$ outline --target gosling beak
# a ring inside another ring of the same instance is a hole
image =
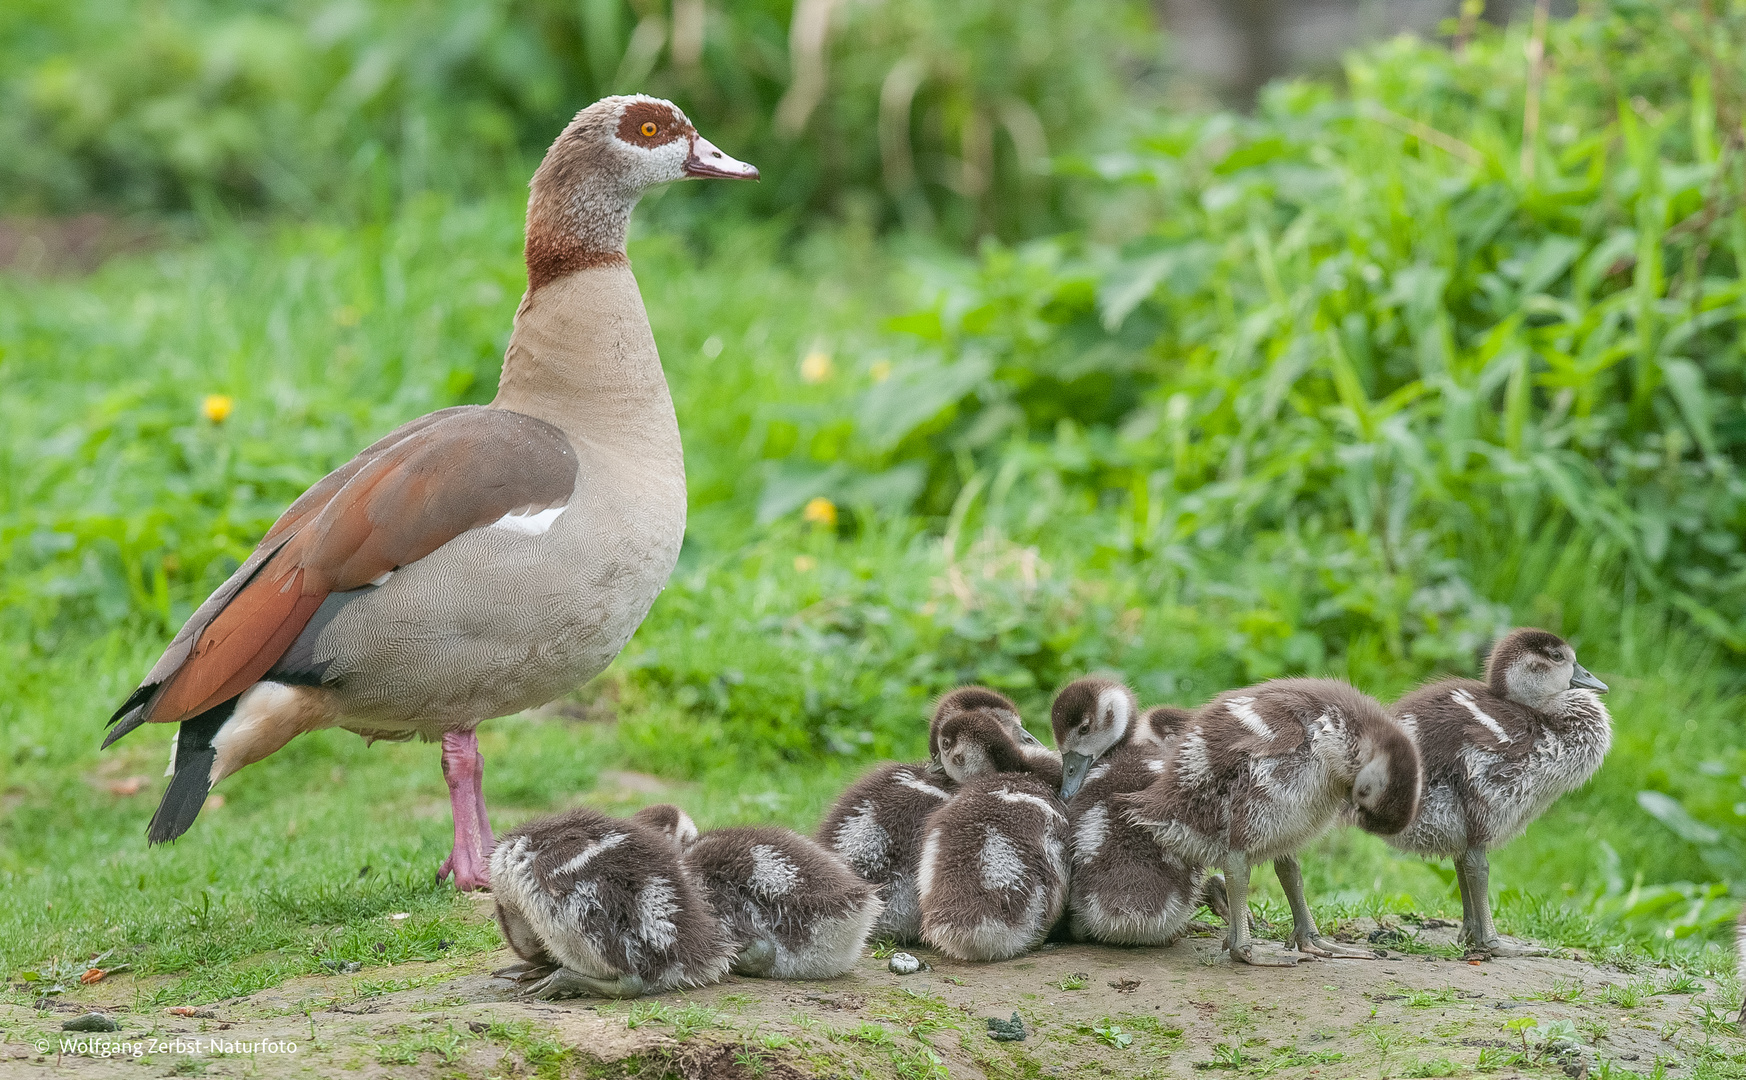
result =
[[[1063,776],[1060,794],[1063,800],[1070,800],[1081,787],[1094,759],[1088,756],[1075,752],[1064,752],[1062,756]]]
[[[1570,688],[1583,688],[1605,694],[1608,690],[1608,686],[1597,678],[1580,664],[1575,664],[1570,684]]]
[[[759,170],[754,166],[728,156],[700,135],[694,135],[691,140],[689,156],[683,168],[685,176],[700,178],[718,178],[758,180],[760,176]]]

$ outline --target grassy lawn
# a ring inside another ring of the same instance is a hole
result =
[[[174,846],[148,851],[142,834],[158,795],[170,731],[145,730],[99,755],[102,724],[193,605],[295,493],[393,423],[439,406],[488,398],[520,286],[518,201],[418,202],[381,227],[283,226],[223,229],[202,242],[112,263],[89,279],[0,279],[0,485],[8,566],[0,638],[0,963],[10,983],[100,954],[154,976],[155,1002],[196,1003],[244,993],[336,961],[375,965],[455,957],[497,947],[494,926],[430,874],[450,844],[447,799],[433,745],[375,745],[338,731],[309,736],[222,784],[194,830]],[[757,225],[724,226],[676,240],[655,205],[632,249],[685,434],[693,516],[679,573],[619,663],[591,687],[539,715],[490,722],[481,736],[496,827],[584,801],[616,810],[671,798],[706,826],[768,820],[807,830],[851,775],[877,757],[920,756],[928,698],[958,681],[987,680],[1017,693],[1040,734],[1053,672],[1119,669],[1151,700],[1198,701],[1244,677],[1217,594],[1188,595],[1121,548],[1122,508],[1064,499],[1021,528],[1024,507],[991,492],[985,514],[910,518],[846,504],[836,529],[801,524],[791,506],[761,523],[758,508],[783,497],[781,461],[798,438],[830,439],[831,403],[878,382],[878,366],[900,349],[885,321],[917,306],[930,274],[964,267],[961,257],[839,229],[783,249]],[[1618,741],[1598,780],[1561,804],[1494,860],[1504,927],[1574,948],[1645,950],[1705,969],[1725,969],[1726,888],[1681,884],[1711,880],[1700,836],[1683,840],[1638,810],[1635,792],[1725,758],[1740,741],[1735,676],[1719,654],[1651,604],[1595,598],[1573,605],[1589,666],[1612,684]],[[1327,912],[1458,912],[1450,870],[1398,857],[1367,836],[1328,836],[1305,862],[1314,895]],[[1329,666],[1386,699],[1425,675],[1425,663],[1353,646]],[[203,394],[232,394],[236,411],[220,426],[200,416]],[[1568,592],[1528,590],[1523,614],[1545,616]],[[801,376],[809,354],[829,357],[827,378]],[[1282,909],[1276,886],[1263,874],[1265,902]]]

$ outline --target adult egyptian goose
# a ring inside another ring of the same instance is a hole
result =
[[[907,944],[920,941],[920,919],[915,876],[929,815],[956,791],[957,782],[941,762],[939,735],[944,722],[971,711],[991,717],[1009,732],[1026,760],[1052,760],[1058,774],[1059,761],[1024,729],[1016,705],[1003,695],[981,686],[958,687],[940,698],[933,708],[929,734],[929,761],[883,764],[868,771],[837,798],[816,831],[816,839],[846,861],[858,876],[880,887],[884,907],[872,931],[872,937]],[[962,761],[953,766],[960,776],[971,774],[972,767]]]
[[[696,837],[696,828],[679,808],[660,804],[620,821],[587,807],[526,824],[505,835],[490,857],[497,920],[505,940],[524,961],[495,973],[529,985],[526,994],[544,999],[586,995],[623,998],[716,982],[727,972],[735,954],[734,942],[723,933],[703,889],[682,866],[679,848],[684,836]]]
[[[1505,941],[1496,933],[1488,899],[1489,850],[1517,837],[1558,798],[1582,785],[1598,770],[1611,744],[1610,714],[1597,696],[1608,688],[1578,663],[1574,649],[1557,635],[1526,627],[1504,635],[1489,655],[1486,680],[1452,679],[1432,683],[1401,698],[1391,709],[1394,719],[1416,738],[1425,773],[1425,790],[1420,812],[1409,827],[1386,840],[1400,850],[1454,859],[1463,905],[1462,941],[1477,950],[1499,955],[1541,955],[1545,951]]]
[[[190,618],[137,690],[116,710],[104,747],[146,722],[179,724],[169,786],[147,832],[152,844],[175,839],[191,825],[213,784],[307,731],[338,725],[373,739],[440,738],[455,824],[455,847],[438,872],[464,890],[486,885],[492,840],[482,796],[477,724],[552,700],[604,670],[642,620],[674,567],[685,527],[686,491],[679,431],[646,313],[624,249],[630,213],[646,187],[688,177],[758,178],[757,169],[721,154],[669,101],[635,96],[606,98],[582,110],[555,141],[531,181],[525,254],[530,283],[517,311],[496,398],[488,405],[448,408],[404,424],[297,498],[233,575]]]
[[[1411,821],[1418,805],[1422,770],[1414,743],[1377,702],[1347,684],[1327,679],[1281,679],[1218,695],[1185,725],[1156,782],[1140,793],[1120,797],[1132,821],[1150,829],[1161,845],[1189,863],[1217,863],[1225,866],[1232,959],[1262,966],[1291,966],[1297,957],[1255,952],[1246,916],[1250,868],[1271,859],[1294,914],[1291,945],[1312,956],[1370,957],[1372,952],[1350,949],[1320,935],[1306,901],[1296,853],[1350,806],[1362,828],[1384,835],[1400,832]]]
[[[956,714],[940,726],[939,741],[947,770],[971,766],[988,771],[964,775],[954,796],[930,815],[916,877],[923,941],[959,960],[1000,961],[1030,950],[1045,939],[1062,914],[1068,880],[1066,811],[1052,783],[1028,771],[1028,761],[1003,725],[983,710]]]
[[[1075,680],[1058,694],[1052,706],[1052,728],[1064,765],[1062,797],[1066,800],[1071,840],[1071,875],[1067,902],[1071,935],[1077,939],[1128,945],[1168,945],[1182,934],[1203,898],[1206,876],[1201,864],[1188,862],[1161,847],[1149,831],[1128,819],[1118,798],[1148,788],[1162,772],[1167,754],[1166,736],[1190,714],[1164,705],[1142,714],[1131,688],[1111,679],[1092,677]]]
[[[737,947],[732,971],[740,976],[791,979],[827,979],[847,972],[858,959],[883,906],[875,886],[856,876],[842,859],[811,839],[780,827],[741,826],[705,832],[686,850],[682,862],[709,900],[724,933]]]

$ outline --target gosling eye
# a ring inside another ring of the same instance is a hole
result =
[[[1088,733],[1091,723],[1089,719],[1083,721],[1079,727],[1079,732],[1082,734]]]

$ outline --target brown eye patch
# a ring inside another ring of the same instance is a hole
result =
[[[625,108],[617,129],[617,137],[626,143],[652,148],[689,136],[691,127],[665,104],[650,102],[634,102]]]

